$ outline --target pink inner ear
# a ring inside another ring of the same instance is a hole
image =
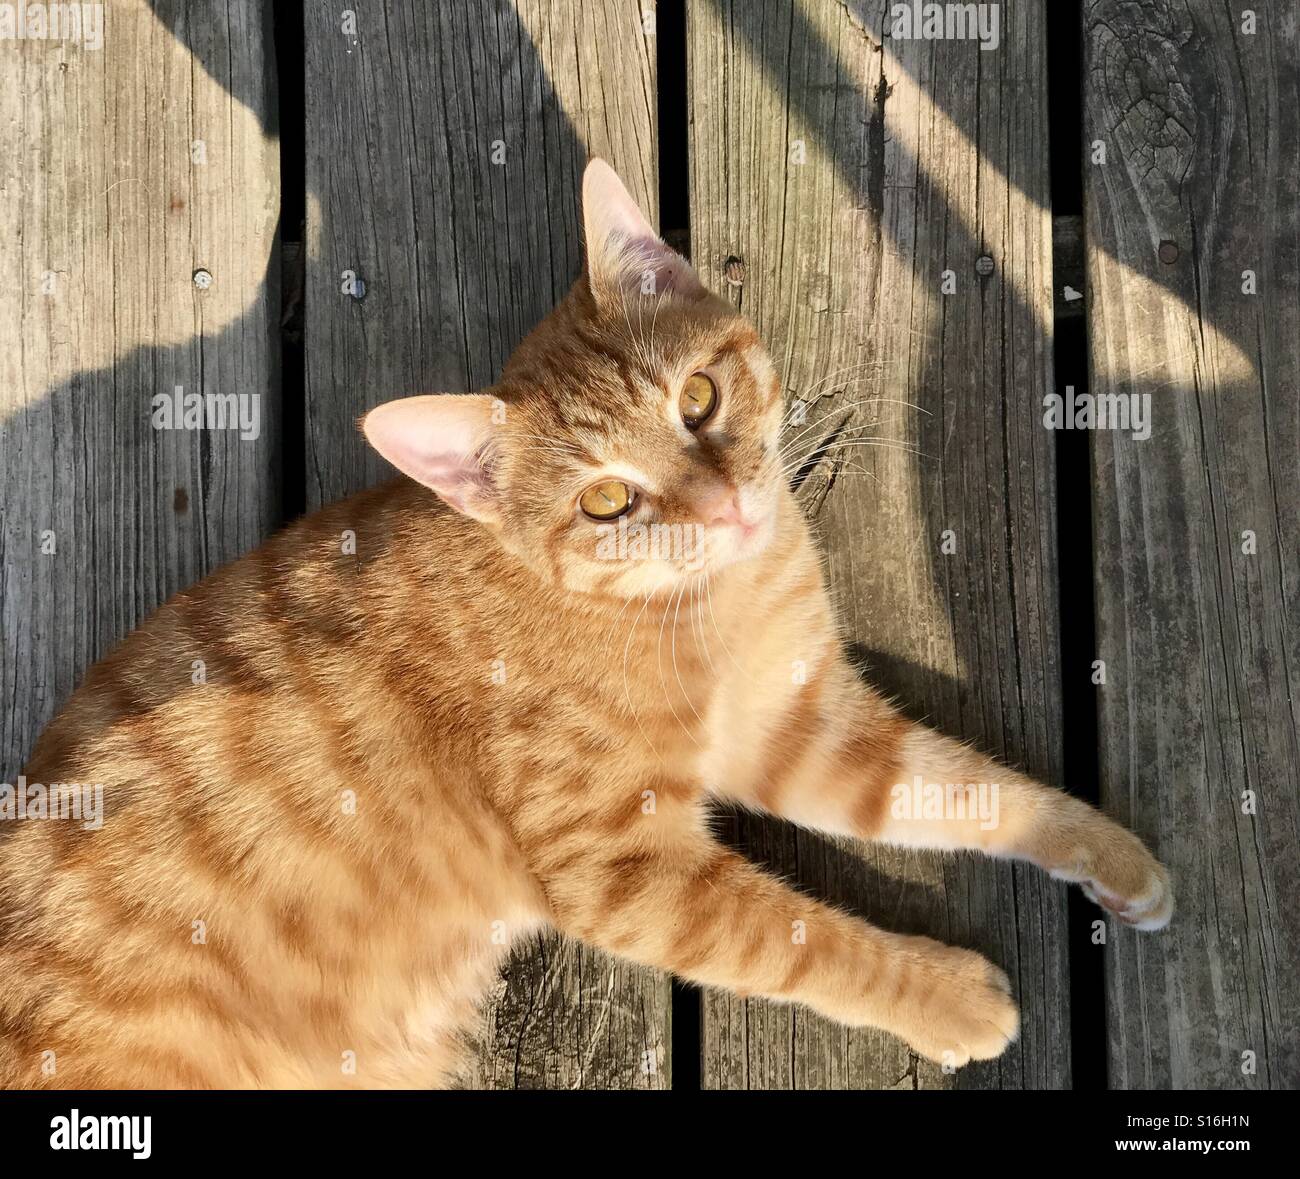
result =
[[[410,477],[431,488],[452,507],[475,518],[486,520],[492,513],[486,496],[491,487],[484,464],[484,452],[490,439],[492,398],[485,395],[433,395],[406,398],[381,405],[367,415],[362,426],[369,442],[386,459]]]
[[[593,159],[588,163],[583,182],[583,206],[589,276],[594,286],[653,294],[674,290],[693,293],[698,287],[698,283],[685,260],[660,239],[613,169],[601,159]],[[647,276],[651,277],[650,289],[644,290]]]
[[[604,250],[612,234],[626,242],[633,243],[659,244],[658,236],[613,169],[603,160],[591,159],[583,177],[583,210],[589,250]]]

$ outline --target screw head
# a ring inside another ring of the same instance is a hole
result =
[[[975,266],[975,270],[978,276],[987,277],[993,273],[995,266],[993,258],[988,255],[983,255],[976,260]]]
[[[203,268],[199,268],[194,271],[192,277],[193,282],[196,287],[201,290],[206,290],[210,288],[214,281],[213,277],[209,271]]]
[[[1177,261],[1180,253],[1179,247],[1176,242],[1167,239],[1161,241],[1158,250],[1158,256],[1161,262],[1167,264],[1171,264]]]

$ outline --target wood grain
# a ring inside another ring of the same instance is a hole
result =
[[[1085,164],[1092,393],[1150,396],[1151,437],[1104,429],[1093,432],[1098,658],[1106,662],[1106,684],[1099,689],[1102,785],[1106,807],[1147,837],[1174,873],[1179,906],[1170,929],[1158,938],[1115,932],[1106,951],[1111,1085],[1121,1088],[1295,1088],[1300,1082],[1300,917],[1297,913],[1300,833],[1300,617],[1300,499],[1295,478],[1300,447],[1300,209],[1294,197],[1300,185],[1300,40],[1294,8],[1258,4],[1258,31],[1246,34],[1238,7],[1196,2],[1086,0],[1086,144],[1102,143],[1107,159]],[[1256,295],[1243,292],[1246,270],[1256,272]]]
[[[381,401],[417,393],[489,387],[515,345],[567,290],[581,265],[578,187],[587,155],[608,158],[653,218],[657,203],[654,48],[638,5],[612,0],[413,4],[368,0],[355,4],[356,32],[343,32],[339,8],[312,0],[306,7],[307,183],[306,376],[307,495],[309,506],[330,502],[391,473],[364,445],[355,419]],[[477,1087],[666,1088],[670,1085],[668,979],[552,939],[520,950],[487,1017],[478,1061],[466,1083]],[[364,281],[364,297],[343,293],[345,270]]]
[[[791,401],[812,403],[798,455],[849,420],[863,427],[807,476],[801,492],[819,531],[846,632],[870,679],[894,692],[909,711],[1052,782],[1062,783],[1053,443],[1037,407],[1051,384],[1051,224],[1047,207],[1045,21],[1041,4],[1003,4],[1000,46],[991,52],[969,42],[882,40],[881,5],[780,0],[760,5],[704,0],[689,6],[692,249],[697,267],[757,323],[772,349]],[[1022,1037],[1001,1060],[946,1075],[883,1034],[850,1032],[798,1010],[714,993],[704,999],[703,1084],[712,1088],[1061,1087],[1071,1079],[1064,889],[1030,868],[842,845],[747,818],[736,823],[736,838],[761,862],[878,923],[981,949],[1008,970],[1025,1016]],[[723,284],[722,264],[733,255],[746,263],[743,286]],[[992,273],[976,274],[981,256],[992,259]],[[945,271],[952,271],[953,293],[941,294]],[[949,529],[956,551],[940,548]]]
[[[279,203],[278,151],[267,131],[274,94],[272,42],[261,5],[238,0],[198,6],[125,0],[105,6],[107,24],[99,50],[71,41],[6,41],[0,47],[5,77],[0,89],[0,201],[7,223],[0,240],[0,472],[0,707],[2,781],[13,782],[38,733],[61,706],[87,668],[172,593],[256,545],[277,522],[276,453],[279,438],[278,263],[274,242]],[[178,386],[190,393],[260,397],[260,430],[255,440],[227,430],[154,430],[150,400]],[[212,286],[199,291],[191,276],[202,267],[213,276]]]

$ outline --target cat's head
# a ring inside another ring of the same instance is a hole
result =
[[[775,368],[750,324],[704,288],[685,260],[660,240],[611,168],[594,159],[583,177],[586,270],[564,301],[518,346],[495,389],[479,394],[412,397],[381,405],[363,420],[369,442],[400,470],[434,490],[447,504],[491,529],[505,547],[563,586],[632,596],[676,587],[761,553],[771,541],[783,488],[777,442],[783,412]]]

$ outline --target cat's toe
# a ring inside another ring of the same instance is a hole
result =
[[[1138,930],[1151,931],[1162,929],[1169,924],[1174,910],[1174,896],[1168,872],[1162,865],[1156,863],[1149,885],[1143,894],[1115,913],[1120,920]]]
[[[1143,887],[1127,895],[1107,889],[1099,880],[1093,879],[1082,883],[1083,890],[1090,899],[1116,916],[1120,922],[1140,931],[1153,931],[1165,928],[1170,922],[1174,908],[1174,896],[1168,871],[1153,859]]]
[[[974,1060],[992,1059],[1001,1055],[1019,1034],[1020,1022],[1019,1010],[1011,995],[1010,981],[1002,970],[974,952],[946,949],[942,973],[946,976],[941,984],[933,985],[922,1008],[913,1017],[913,1026],[903,1033],[914,1049],[924,1056],[946,1067],[959,1068]]]

